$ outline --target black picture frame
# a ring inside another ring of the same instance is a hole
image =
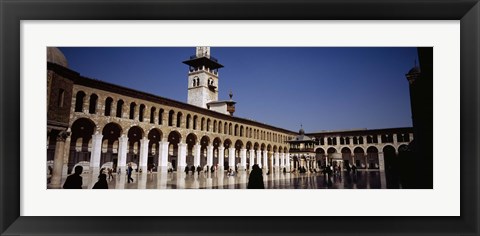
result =
[[[98,1],[60,0],[0,0],[1,67],[0,94],[0,172],[1,178],[0,201],[0,234],[5,235],[187,235],[238,235],[305,235],[309,234],[330,235],[369,235],[373,234],[418,235],[480,235],[479,175],[480,165],[478,152],[479,112],[480,5],[478,0],[391,0],[387,1],[373,0],[345,0],[333,1],[303,0],[299,1],[287,0],[242,0],[197,0],[163,1],[105,0]],[[20,215],[20,49],[20,20],[461,20],[461,151],[461,217],[456,217],[24,217]]]

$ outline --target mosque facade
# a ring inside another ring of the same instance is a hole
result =
[[[253,164],[257,164],[266,171],[290,171],[301,166],[316,168],[326,164],[343,165],[356,165],[360,168],[377,171],[384,170],[389,158],[395,158],[413,139],[413,128],[400,128],[369,130],[327,131],[305,134],[303,129],[297,132],[234,116],[236,102],[232,100],[232,93],[229,100],[218,100],[219,84],[219,69],[223,67],[210,53],[210,47],[196,47],[196,53],[183,63],[188,66],[188,98],[186,103],[139,91],[83,76],[79,73],[68,68],[68,61],[58,48],[50,47],[47,50],[47,165],[52,175],[50,186],[55,187],[60,186],[61,179],[72,172],[75,166],[82,165],[85,171],[94,171],[104,167],[124,172],[129,162],[138,171],[155,171],[182,170],[187,166],[209,168],[214,167],[218,171],[233,169],[240,171],[250,170]]]

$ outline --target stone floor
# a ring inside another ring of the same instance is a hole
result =
[[[134,173],[132,176],[134,182],[128,184],[126,174],[114,174],[113,178],[109,180],[109,189],[247,189],[248,175],[246,172],[240,172],[233,176],[229,176],[225,173],[203,173],[187,174],[183,172],[165,173],[167,172],[158,173],[155,172],[151,173]],[[344,171],[331,177],[326,179],[324,175],[320,173],[274,173],[268,175],[264,174],[264,184],[267,189],[386,189],[385,174],[383,171],[359,171],[355,174]],[[98,173],[96,174],[83,174],[83,189],[91,189],[97,180]],[[66,177],[63,178],[62,183],[63,186]],[[53,188],[49,185],[48,188]]]

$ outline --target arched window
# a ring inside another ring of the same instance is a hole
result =
[[[168,122],[168,126],[172,126],[173,124],[173,118],[174,112],[172,109],[169,113]]]
[[[193,118],[193,129],[196,130],[197,128],[197,123],[198,117],[195,115]]]
[[[123,108],[123,104],[124,104],[123,100],[119,100],[117,103],[116,112],[116,117],[121,118],[122,116]]]
[[[83,106],[85,95],[86,94],[82,91],[78,91],[76,95],[75,112],[83,112]]]
[[[143,122],[144,117],[145,105],[143,104],[140,105],[139,114],[139,121],[142,122]]]
[[[151,108],[150,119],[150,123],[153,123],[151,124],[155,123],[155,116],[156,108],[154,107]]]
[[[164,111],[165,110],[161,109],[160,108],[159,113],[158,123],[161,125],[163,124],[163,119]]]
[[[91,114],[95,114],[96,112],[97,103],[98,97],[96,94],[92,94],[90,97],[89,109],[89,113]]]
[[[186,121],[186,129],[190,129],[190,125],[191,115],[189,114],[187,114]]]
[[[372,137],[371,136],[367,136],[367,143],[369,144],[373,142],[372,139]]]
[[[345,144],[349,145],[350,143],[350,139],[351,138],[347,137],[345,139]]]
[[[222,123],[220,120],[218,123],[218,133],[222,133]]]
[[[224,125],[224,134],[228,134],[228,125],[226,122]]]
[[[342,137],[340,137],[340,144],[343,145],[345,144],[344,138]]]
[[[232,123],[229,123],[229,130],[228,134],[231,135],[232,135]]]
[[[211,130],[209,130],[210,128],[210,121],[211,123],[210,119],[207,119],[206,130],[207,132]]]
[[[129,119],[134,119],[135,115],[135,111],[136,105],[133,101],[130,105],[130,110]]]
[[[180,112],[178,113],[177,114],[176,127],[181,127],[181,123],[182,117],[183,114]]]
[[[114,100],[110,97],[108,97],[105,101],[105,110],[104,115],[107,116],[111,116],[111,108],[113,101]]]
[[[359,144],[364,144],[364,142],[363,137],[359,137]]]
[[[217,132],[217,122],[218,121],[214,120],[213,125],[213,131],[214,133]]]
[[[243,137],[243,133],[244,127],[242,126],[240,126],[240,137]]]
[[[238,126],[236,123],[234,130],[234,136],[238,136]]]

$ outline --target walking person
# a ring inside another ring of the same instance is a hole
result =
[[[81,176],[79,175],[81,175],[83,171],[83,167],[79,165],[80,166],[76,166],[74,170],[74,174],[68,176],[63,186],[64,189],[82,189],[83,180]]]
[[[109,168],[108,169],[108,178],[109,180],[113,179],[113,169]]]
[[[133,182],[134,180],[131,176],[133,169],[131,163],[129,163],[128,166],[127,171],[128,183]]]
[[[200,175],[201,170],[202,170],[199,164],[197,167],[198,176],[199,175]]]

